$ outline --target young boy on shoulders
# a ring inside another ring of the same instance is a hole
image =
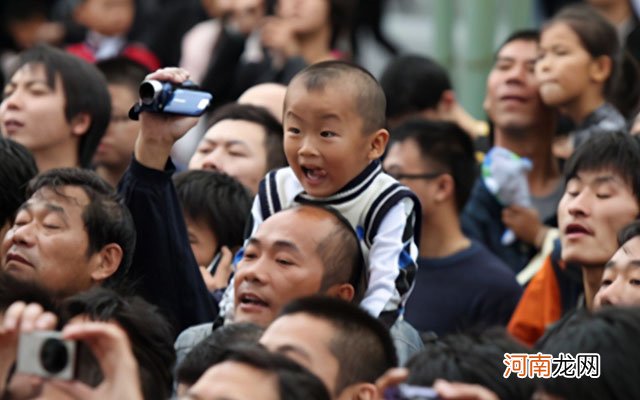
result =
[[[383,171],[379,159],[383,154],[389,138],[385,125],[385,98],[381,87],[372,75],[360,67],[342,61],[328,61],[309,66],[294,77],[287,90],[283,118],[285,152],[289,167],[272,171],[262,181],[252,209],[253,232],[264,219],[282,209],[301,203],[317,203],[335,208],[349,221],[361,241],[367,268],[368,288],[361,306],[389,325],[393,324],[411,288],[416,270],[417,245],[419,228],[419,202],[412,192]]]

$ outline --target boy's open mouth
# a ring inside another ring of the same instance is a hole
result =
[[[326,171],[317,168],[313,168],[301,167],[303,173],[308,180],[312,181],[312,182],[321,180],[323,178],[327,175]]]

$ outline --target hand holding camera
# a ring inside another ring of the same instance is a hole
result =
[[[77,381],[51,381],[52,385],[65,392],[74,398],[85,400],[117,400],[121,399],[136,400],[143,400],[142,391],[138,377],[139,376],[138,365],[132,352],[128,337],[122,329],[113,323],[97,322],[84,322],[75,324],[67,325],[61,333],[66,340],[81,341],[93,352],[99,364],[103,374],[103,380],[97,387],[93,388]]]
[[[10,370],[16,359],[20,332],[31,332],[37,329],[41,330],[52,329],[57,325],[57,317],[53,314],[49,312],[45,312],[39,304],[26,304],[23,302],[15,302],[6,310],[0,324],[0,393],[4,392],[4,387]]]

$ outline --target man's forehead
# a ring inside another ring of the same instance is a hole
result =
[[[538,45],[537,42],[529,40],[524,40],[516,39],[504,45],[497,53],[496,60],[504,59],[505,58],[517,60],[523,59],[529,61],[534,61],[537,57],[537,49]]]
[[[281,211],[273,215],[263,222],[258,228],[255,237],[268,237],[270,241],[285,240],[295,243],[303,243],[304,240],[312,240],[316,241],[325,237],[329,232],[332,226],[333,216],[329,211],[316,207],[303,206]],[[300,234],[304,231],[304,235]]]
[[[39,189],[35,192],[27,202],[27,203],[48,202],[59,204],[62,206],[74,206],[84,208],[89,202],[89,197],[85,191],[85,190],[78,186],[64,185],[66,186],[50,187],[46,186]]]
[[[631,189],[631,185],[627,182],[626,178],[618,172],[610,168],[601,168],[597,169],[585,169],[577,171],[573,177],[568,180],[580,181],[588,184],[593,183],[613,183],[627,186]]]

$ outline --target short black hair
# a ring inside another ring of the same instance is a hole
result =
[[[618,246],[622,246],[628,241],[636,237],[640,236],[640,220],[636,220],[623,227],[618,233],[617,238]]]
[[[515,41],[524,41],[538,43],[540,38],[540,31],[533,29],[524,29],[522,30],[517,30],[511,33],[499,46],[494,54],[494,59],[496,59],[501,50],[508,44]]]
[[[4,224],[12,222],[18,209],[26,201],[25,190],[28,183],[37,173],[37,167],[34,159],[31,153],[22,145],[10,140],[0,138],[0,229]]]
[[[281,354],[269,352],[267,349],[257,344],[252,346],[234,346],[227,350],[220,358],[219,363],[226,362],[235,362],[247,365],[265,372],[276,376],[278,385],[280,400],[329,400],[330,396],[325,386],[320,379],[305,368]]]
[[[283,144],[283,129],[282,125],[266,108],[249,104],[229,103],[217,109],[207,118],[206,129],[208,129],[217,123],[223,120],[241,120],[255,123],[263,127],[265,131],[265,146],[267,157],[267,170],[277,169],[287,165],[287,161],[284,153]]]
[[[295,300],[284,306],[279,315],[283,316],[303,313],[325,321],[335,328],[336,332],[330,342],[330,352],[338,359],[339,369],[334,396],[349,386],[358,383],[373,383],[390,368],[397,366],[397,357],[395,348],[388,329],[379,321],[357,306],[339,299],[326,296],[313,296]]]
[[[633,307],[605,307],[593,314],[583,309],[558,329],[550,333],[540,351],[558,357],[559,353],[570,354],[575,357],[580,353],[598,353],[600,358],[599,379],[584,377],[580,379],[560,377],[541,380],[540,384],[545,391],[569,399],[581,399],[586,400],[605,399],[616,400],[640,398],[640,382],[637,378],[640,374],[640,365],[637,361],[640,356],[640,348],[637,342],[640,335],[640,309]]]
[[[206,371],[210,367],[218,363],[230,346],[239,346],[257,344],[265,329],[252,323],[234,323],[221,326],[214,330],[209,336],[202,340],[193,347],[178,366],[176,372],[176,378],[179,383],[186,383],[190,385],[194,384]]]
[[[362,120],[363,133],[369,134],[385,127],[385,119],[386,101],[384,91],[373,75],[365,69],[355,64],[344,61],[334,61],[318,62],[307,67],[294,76],[289,87],[298,79],[302,81],[308,91],[323,90],[325,86],[330,84],[339,86],[344,94],[353,97],[355,110]],[[284,98],[286,105],[288,95]]]
[[[55,88],[57,75],[60,76],[65,99],[65,115],[68,122],[80,114],[85,112],[92,120],[86,133],[81,136],[78,152],[80,167],[89,168],[96,149],[109,124],[111,115],[111,101],[105,78],[95,66],[75,56],[48,45],[40,44],[21,53],[15,67],[8,76],[13,76],[17,70],[26,65],[43,65],[46,72],[47,85],[51,88]]]
[[[143,65],[129,58],[121,56],[116,57],[100,61],[95,66],[102,72],[105,77],[108,84],[113,84],[125,86],[137,94],[138,90],[140,84],[151,71]]]
[[[565,183],[574,178],[582,171],[598,171],[607,169],[619,175],[631,188],[638,204],[640,204],[640,162],[640,142],[638,138],[621,131],[619,132],[601,132],[590,137],[575,150],[565,165],[564,172]]]
[[[309,207],[321,209],[333,216],[336,223],[330,234],[318,243],[316,250],[323,263],[324,269],[320,292],[327,291],[332,285],[347,283],[352,285],[355,293],[352,302],[358,305],[363,298],[367,287],[367,277],[365,261],[357,234],[347,219],[338,211],[334,208],[316,203],[304,203],[291,209]]]
[[[136,239],[136,232],[132,216],[113,188],[93,171],[77,168],[60,168],[47,171],[33,178],[29,183],[27,191],[28,198],[41,189],[49,189],[58,195],[62,196],[61,189],[65,186],[73,186],[81,188],[87,195],[90,201],[82,213],[82,217],[89,240],[87,257],[99,251],[108,243],[116,243],[121,247],[123,254],[118,270],[104,283],[108,285],[117,285],[122,283],[125,279],[133,258]]]
[[[225,174],[206,170],[194,170],[180,173],[173,178],[176,190],[185,214],[194,220],[204,221],[215,235],[219,247],[226,246],[232,249],[243,244],[245,226],[249,218],[252,202],[252,198],[248,191],[238,180]]]
[[[386,118],[395,118],[417,113],[427,109],[435,109],[440,101],[444,91],[452,89],[451,81],[446,70],[433,59],[416,55],[402,55],[392,59],[386,67],[380,79],[380,84],[386,97]]]
[[[392,130],[391,135],[391,142],[402,142],[409,139],[416,141],[422,158],[430,163],[434,163],[439,171],[450,174],[455,184],[455,199],[458,212],[462,211],[469,197],[476,178],[477,170],[474,147],[471,139],[457,124],[443,121],[433,121],[421,119],[413,119]]]
[[[133,353],[139,365],[140,380],[145,400],[165,399],[170,397],[173,379],[172,370],[175,359],[172,328],[157,308],[138,296],[124,296],[106,288],[97,287],[66,299],[62,304],[60,314],[60,321],[62,326],[76,316],[84,316],[93,321],[115,322],[127,333]]]
[[[508,378],[503,378],[504,368],[503,362],[505,353],[526,353],[530,352],[528,348],[516,341],[502,328],[492,328],[482,332],[473,332],[453,334],[425,342],[425,348],[411,358],[406,365],[409,371],[408,384],[420,386],[431,386],[438,379],[481,385],[496,393],[499,399],[529,400],[534,390],[533,381],[512,376]]]

